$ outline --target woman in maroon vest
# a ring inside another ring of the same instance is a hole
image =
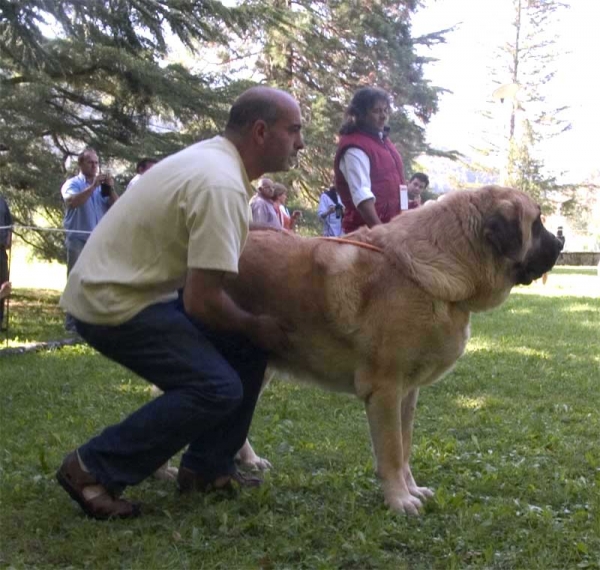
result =
[[[348,233],[365,224],[371,227],[378,224],[387,222],[401,212],[400,197],[400,186],[406,184],[402,159],[394,145],[388,138],[386,125],[390,111],[390,100],[386,91],[373,87],[365,87],[356,91],[349,106],[346,111],[345,120],[339,132],[339,141],[334,164],[336,188],[345,208],[343,223],[343,232]]]

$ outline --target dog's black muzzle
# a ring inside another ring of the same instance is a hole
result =
[[[563,248],[563,242],[544,228],[536,241],[539,242],[530,251],[523,262],[519,263],[516,267],[516,284],[529,285],[534,280],[539,278],[552,269],[556,262]]]

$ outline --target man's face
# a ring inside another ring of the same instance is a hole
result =
[[[280,103],[278,120],[271,126],[266,126],[264,153],[263,159],[265,163],[264,172],[288,171],[296,161],[298,151],[304,147],[303,137],[301,133],[302,121],[299,106],[293,99]]]
[[[426,188],[426,186],[424,182],[416,178],[410,180],[407,186],[408,194],[409,198],[413,199],[421,194]]]
[[[83,175],[87,178],[94,178],[99,168],[99,160],[97,154],[92,152],[89,152],[84,155],[83,159],[80,164],[80,170]]]

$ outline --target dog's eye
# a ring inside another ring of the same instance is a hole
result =
[[[543,226],[541,219],[541,217],[538,217],[533,224],[532,229],[533,234],[535,235],[539,233],[542,230]]]

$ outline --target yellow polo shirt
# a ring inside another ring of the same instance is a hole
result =
[[[175,299],[177,289],[183,287],[188,267],[237,273],[239,258],[247,237],[250,216],[248,202],[253,192],[237,149],[224,137],[218,136],[193,145],[161,161],[145,173],[143,177],[115,203],[93,231],[70,275],[60,303],[63,308],[80,320],[94,324],[116,325],[125,322],[151,304]]]

